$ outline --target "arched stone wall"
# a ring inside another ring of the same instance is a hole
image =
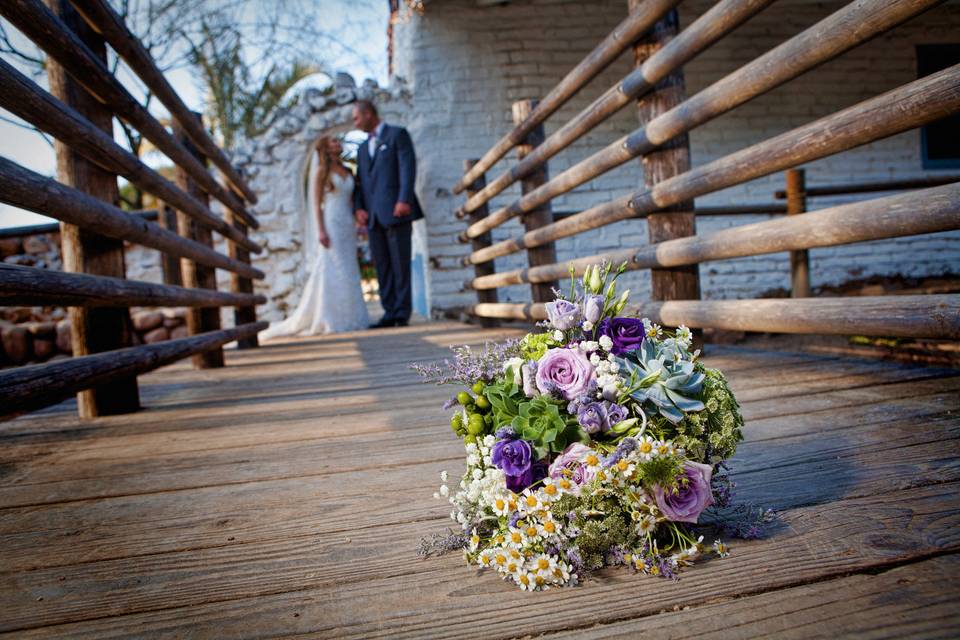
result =
[[[262,136],[239,145],[232,155],[233,162],[244,174],[259,199],[253,210],[262,226],[251,233],[252,238],[264,246],[264,252],[253,257],[253,265],[265,271],[267,278],[256,282],[256,290],[268,298],[267,304],[257,308],[261,319],[273,321],[282,319],[295,307],[300,297],[300,290],[307,277],[303,256],[303,242],[316,240],[304,238],[305,218],[308,214],[305,187],[306,174],[315,142],[321,135],[342,133],[352,129],[352,103],[359,99],[373,99],[384,121],[404,125],[409,109],[409,96],[402,83],[383,89],[368,79],[359,88],[348,74],[337,73],[333,92],[325,94],[317,89],[307,89],[296,106],[278,120]],[[429,315],[426,261],[426,240],[422,222],[417,222],[414,231],[414,286],[415,310]]]

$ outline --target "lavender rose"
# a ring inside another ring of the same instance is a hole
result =
[[[580,314],[580,310],[579,306],[573,303],[562,299],[558,299],[545,305],[546,310],[550,323],[557,329],[564,331],[572,329],[579,324]]]
[[[499,468],[508,476],[521,476],[530,469],[532,462],[532,446],[524,440],[513,437],[509,437],[498,441],[493,445],[491,458],[494,465]]]
[[[577,418],[579,423],[588,434],[593,435],[606,431],[609,427],[607,411],[603,404],[599,402],[591,402],[579,405],[577,412]]]
[[[577,349],[558,348],[549,350],[545,356],[538,362],[535,378],[537,387],[541,393],[547,394],[555,390],[567,400],[573,400],[582,394],[589,386],[594,368],[585,355]]]
[[[595,476],[594,472],[588,471],[583,461],[589,455],[596,455],[593,449],[581,443],[572,443],[553,462],[549,468],[549,477],[557,479],[565,476],[577,485],[582,485],[590,481]]]
[[[688,461],[684,465],[684,474],[688,481],[685,486],[681,483],[675,492],[666,492],[658,486],[654,487],[653,494],[658,507],[667,518],[672,521],[696,523],[701,512],[713,503],[711,486],[712,466]]]
[[[620,355],[638,349],[643,341],[645,332],[642,320],[635,318],[617,317],[604,319],[598,327],[598,334],[610,336],[613,344],[611,351],[614,355]]]
[[[602,314],[605,300],[604,296],[596,295],[591,295],[586,298],[584,309],[585,309],[584,314],[586,320],[594,324],[598,322]]]

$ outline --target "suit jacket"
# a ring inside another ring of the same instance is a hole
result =
[[[392,226],[423,218],[423,213],[414,189],[416,177],[416,160],[412,141],[405,128],[385,124],[377,143],[377,151],[371,159],[368,142],[361,144],[358,153],[357,183],[354,190],[354,209],[365,209],[370,215],[367,226],[372,226],[375,220],[382,226]],[[411,215],[396,218],[393,214],[394,207],[397,202],[405,202],[411,205]]]

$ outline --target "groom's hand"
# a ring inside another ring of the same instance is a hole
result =
[[[403,202],[398,201],[395,205],[394,211],[393,213],[394,217],[402,217],[407,216],[411,214],[411,207],[409,203]]]
[[[358,225],[366,225],[369,219],[369,215],[367,211],[363,209],[357,209],[355,212],[355,217]]]

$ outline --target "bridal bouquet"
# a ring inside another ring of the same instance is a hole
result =
[[[721,372],[701,365],[685,326],[670,334],[649,320],[622,316],[629,292],[617,295],[616,280],[623,270],[603,265],[590,267],[579,282],[571,276],[570,292],[547,304],[546,330],[474,353],[468,346],[455,348],[455,361],[415,368],[427,379],[466,386],[446,406],[457,406],[450,427],[465,443],[467,469],[454,495],[445,483],[435,497],[448,498],[461,531],[440,546],[446,549],[462,547],[467,562],[493,570],[527,591],[574,584],[587,572],[609,565],[626,565],[649,575],[670,577],[708,552],[725,557],[728,548],[718,540],[708,546],[698,528],[705,510],[729,502],[730,484],[723,462],[735,452],[743,423],[738,405]]]

